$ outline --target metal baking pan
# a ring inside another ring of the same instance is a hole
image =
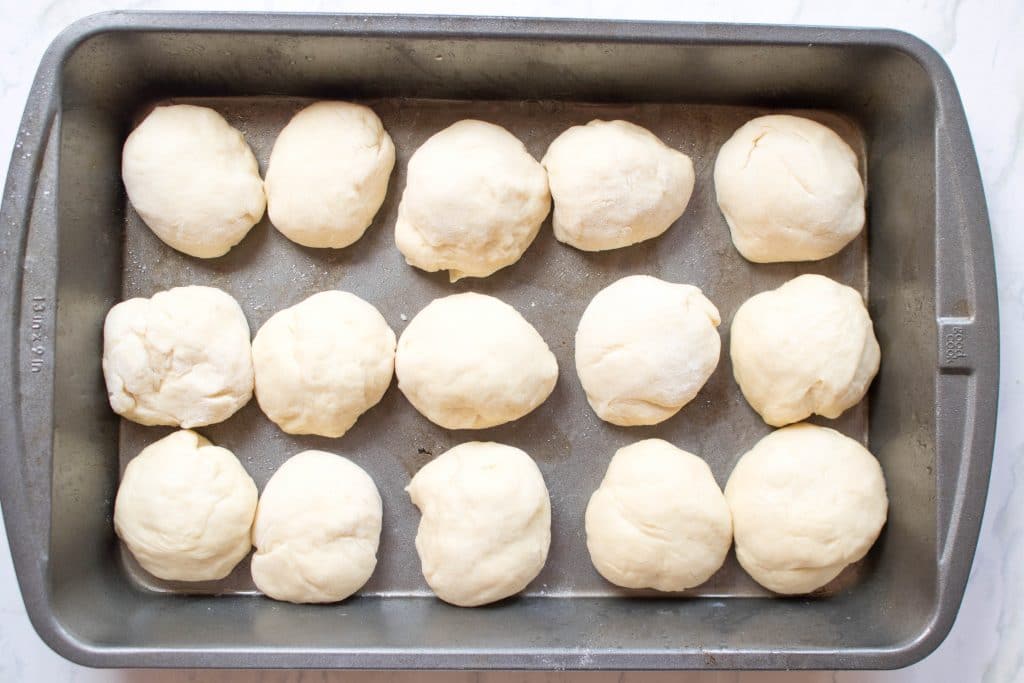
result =
[[[0,494],[19,583],[34,627],[51,647],[72,660],[93,666],[439,668],[879,668],[904,666],[925,656],[945,637],[957,613],[976,544],[991,462],[998,376],[997,313],[991,240],[977,164],[955,85],[941,57],[915,37],[890,31],[721,25],[375,16],[110,13],[77,22],[54,42],[42,61],[18,135],[2,207],[3,328]],[[229,420],[200,431],[239,456],[260,486],[290,454],[311,447],[344,453],[372,473],[385,501],[385,526],[377,572],[358,597],[334,606],[281,604],[253,595],[246,562],[225,581],[193,586],[156,581],[122,553],[110,523],[119,470],[142,446],[168,432],[119,421],[107,406],[99,361],[103,315],[120,299],[186,283],[213,284],[238,297],[254,330],[275,311],[321,289],[347,288],[377,305],[397,333],[432,297],[471,289],[496,295],[520,310],[552,345],[562,372],[554,394],[539,410],[516,422],[489,430],[450,433],[424,420],[393,388],[343,439],[288,436],[273,427],[252,403]],[[702,455],[723,484],[738,456],[769,430],[742,400],[726,356],[696,401],[661,426],[623,430],[601,422],[590,412],[573,370],[572,335],[582,309],[599,288],[630,272],[699,285],[722,310],[724,344],[733,312],[745,298],[806,271],[827,274],[865,292],[883,351],[882,368],[865,403],[830,424],[869,445],[885,468],[891,503],[889,522],[870,555],[812,597],[773,599],[742,573],[733,557],[707,585],[681,595],[630,593],[603,582],[590,565],[582,532],[583,509],[616,447],[657,435]],[[547,226],[519,263],[491,277],[458,282],[407,267],[393,245],[392,227],[409,155],[429,134],[464,116],[505,124],[539,157],[561,129],[596,118],[626,118],[648,127],[694,159],[698,183],[688,211],[664,237],[626,249],[594,255],[559,245]],[[399,157],[389,195],[373,226],[357,244],[340,251],[305,249],[284,239],[265,220],[227,256],[208,261],[189,258],[160,244],[128,206],[120,180],[120,146],[134,123],[158,101],[201,102],[219,110],[245,133],[264,169],[273,139],[290,115],[311,98],[349,98],[373,105],[395,139]],[[521,446],[537,459],[552,493],[554,530],[548,566],[522,596],[479,609],[457,609],[430,597],[412,543],[418,516],[402,490],[417,468],[444,449],[477,437]],[[859,152],[868,183],[869,213],[867,233],[830,260],[802,264],[751,265],[736,254],[715,203],[710,173],[718,147],[743,120],[767,111],[796,111],[830,124]]]

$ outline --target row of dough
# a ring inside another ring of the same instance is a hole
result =
[[[123,302],[110,309],[104,327],[103,368],[111,406],[118,414],[142,424],[196,427],[223,421],[249,401],[254,391],[263,412],[287,433],[339,437],[384,396],[395,372],[400,389],[417,410],[433,422],[448,429],[487,428],[521,418],[543,403],[554,389],[558,374],[557,361],[538,331],[512,307],[486,294],[466,293],[435,299],[412,319],[399,340],[375,307],[351,293],[323,291],[271,316],[250,343],[248,323],[236,300],[219,289],[190,285]],[[834,418],[861,400],[879,367],[879,349],[864,302],[858,292],[821,275],[802,275],[774,290],[757,294],[740,307],[732,322],[731,351],[734,375],[745,397],[766,422],[777,427],[817,414]],[[658,424],[675,414],[695,397],[719,364],[718,309],[694,286],[667,282],[648,276],[628,276],[599,291],[582,315],[575,337],[576,369],[590,404],[601,419],[622,426]]]
[[[448,270],[452,281],[467,276],[484,277],[519,260],[538,233],[554,199],[553,229],[558,240],[590,252],[624,247],[661,235],[685,212],[695,184],[692,160],[642,127],[623,121],[595,121],[568,129],[551,143],[541,163],[534,160],[520,140],[499,125],[464,119],[433,135],[412,154],[395,226],[395,242],[409,264],[428,271]],[[123,148],[122,173],[129,200],[158,238],[186,254],[206,258],[221,256],[239,242],[267,211],[273,225],[288,238],[307,247],[344,248],[361,238],[384,201],[395,160],[395,147],[377,115],[367,106],[324,100],[297,112],[275,141],[264,181],[243,135],[211,109],[189,105],[157,106],[129,136]],[[749,260],[760,262],[818,260],[838,252],[863,229],[865,193],[855,153],[832,129],[806,118],[772,114],[749,121],[723,145],[716,160],[714,178],[717,199],[738,250]]]
[[[722,565],[735,537],[738,562],[758,583],[779,594],[809,593],[831,581],[849,564],[862,558],[877,538],[887,516],[887,491],[879,463],[859,443],[830,429],[803,423],[772,432],[738,460],[723,494],[705,461],[658,438],[640,441],[617,451],[584,514],[587,545],[594,567],[610,582],[623,587],[681,591],[705,583]],[[144,569],[161,579],[187,581],[223,579],[255,547],[250,569],[255,585],[270,598],[300,603],[341,601],[359,590],[374,572],[382,522],[382,500],[370,475],[347,458],[320,451],[305,451],[287,460],[270,479],[257,503],[257,487],[234,455],[191,431],[180,430],[150,445],[129,463],[115,501],[115,530]],[[546,561],[551,538],[551,507],[547,487],[534,461],[518,448],[490,442],[470,442],[454,447],[420,469],[405,489],[422,514],[415,542],[425,580],[439,598],[461,607],[487,604],[520,592],[539,574]]]

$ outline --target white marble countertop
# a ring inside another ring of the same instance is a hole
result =
[[[998,271],[1002,351],[999,424],[989,497],[979,544],[966,596],[951,634],[935,653],[915,666],[897,672],[805,672],[797,674],[742,672],[672,673],[467,673],[236,671],[107,671],[86,669],[64,660],[44,646],[28,621],[13,572],[5,534],[0,537],[0,681],[245,681],[476,681],[577,681],[584,683],[615,681],[845,681],[1010,681],[1024,678],[1024,422],[1013,418],[1024,414],[1024,223],[1024,87],[1024,5],[1018,0],[860,0],[856,2],[673,0],[474,0],[317,1],[313,0],[121,0],[0,0],[0,173],[4,173],[30,83],[44,49],[59,31],[76,19],[104,9],[206,9],[357,12],[395,12],[592,17],[597,18],[753,22],[888,27],[914,32],[939,50],[951,66],[961,92],[980,161],[991,218]]]

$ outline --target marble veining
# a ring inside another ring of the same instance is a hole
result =
[[[991,216],[999,282],[1002,354],[999,424],[989,497],[979,545],[965,599],[951,634],[932,656],[905,670],[893,672],[810,672],[792,673],[719,672],[667,673],[464,673],[216,671],[96,671],[71,664],[49,650],[30,627],[15,580],[5,536],[0,535],[0,681],[93,682],[263,681],[269,683],[328,681],[407,681],[475,683],[549,682],[610,683],[617,681],[757,682],[792,681],[799,683],[902,681],[982,681],[997,683],[1024,679],[1024,421],[1016,419],[1024,410],[1024,353],[1024,203],[1019,200],[1024,181],[1024,5],[1017,0],[861,0],[857,2],[813,2],[809,0],[754,0],[673,2],[669,0],[521,0],[515,4],[504,0],[393,0],[389,2],[309,0],[55,0],[39,2],[0,0],[0,157],[8,158],[34,71],[46,46],[61,29],[79,17],[107,9],[245,10],[270,11],[399,12],[590,17],[599,18],[756,22],[887,27],[909,30],[935,46],[949,62],[961,92],[978,153]]]

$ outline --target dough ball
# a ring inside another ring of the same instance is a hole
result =
[[[775,290],[760,293],[747,300],[736,313],[732,323],[730,352],[735,378],[750,405],[772,426],[781,426],[799,421],[813,414],[836,418],[863,398],[879,367],[880,352],[869,315],[859,292],[823,276],[807,274],[797,277]]]
[[[433,422],[448,429],[476,429],[492,427],[521,418],[543,403],[553,390],[559,373],[556,359],[539,333],[512,307],[493,297],[474,293],[463,293],[434,300],[412,319],[398,342],[395,367],[400,389],[417,410]]]
[[[585,251],[601,251],[624,247],[662,235],[683,214],[694,188],[695,177],[693,165],[688,156],[666,145],[650,131],[628,122],[594,120],[584,126],[573,126],[552,142],[542,162],[548,173],[551,192],[555,205],[553,220],[554,232],[558,240]]]
[[[227,419],[251,399],[253,388],[253,370],[248,323],[238,303],[228,294],[214,287],[186,286],[159,292],[151,298],[133,298],[116,305],[106,314],[102,366],[111,407],[118,414],[139,424],[177,426],[188,428],[210,425]]]
[[[629,588],[652,588],[663,591],[680,591],[703,584],[722,566],[732,542],[732,524],[728,505],[707,464],[700,458],[659,439],[647,439],[618,450],[612,459],[602,483],[592,496],[586,510],[587,545],[594,566],[610,583]]]
[[[536,236],[551,206],[546,173],[518,139],[502,127],[478,120],[462,120],[433,135],[414,153],[408,163],[407,182],[400,204],[395,229],[396,244],[409,264],[429,272],[448,270],[452,282],[464,277],[485,277],[519,260]]]
[[[328,291],[315,294],[296,305],[274,314],[258,331],[252,343],[256,397],[263,412],[284,431],[291,434],[315,434],[328,437],[339,437],[352,427],[361,414],[379,402],[388,388],[393,374],[396,337],[377,309],[355,295],[340,291]]]
[[[283,129],[275,142],[268,166],[265,183],[269,217],[274,226],[290,240],[309,247],[343,248],[357,241],[369,226],[384,200],[395,159],[395,147],[380,120],[370,108],[348,102],[322,101],[309,106],[297,113]]]
[[[601,419],[620,426],[653,425],[670,418],[694,398],[716,368],[720,353],[720,340],[716,328],[720,322],[718,310],[695,286],[667,282],[645,275],[635,275],[622,278],[599,292],[585,310],[576,333],[575,351],[577,371],[590,404]]]
[[[742,566],[760,585],[780,594],[809,593],[834,579],[846,566],[861,559],[875,542],[886,520],[888,503],[883,473],[876,459],[859,443],[831,429],[799,423],[768,434],[739,460],[724,491],[733,519],[737,558]]]
[[[545,563],[550,543],[551,517],[549,495],[541,473],[530,456],[517,448],[492,442],[470,442],[452,448],[423,467],[413,478],[406,490],[422,515],[416,538],[416,546],[426,581],[439,598],[454,605],[472,607],[497,601],[520,592],[539,574]]]
[[[242,240],[263,215],[266,201],[256,159],[240,132],[228,124],[221,115],[209,108],[187,105],[156,107],[129,136],[124,145],[122,159],[122,177],[131,204],[149,227],[164,243],[188,255],[203,258],[221,257]]]
[[[728,223],[735,246],[746,259],[755,262],[805,261],[823,259],[838,252],[861,232],[865,221],[865,190],[858,168],[859,162],[853,150],[830,128],[808,119],[785,115],[771,115],[753,119],[736,131],[722,147],[715,163],[714,178],[718,204]]]
[[[152,443],[127,464],[116,498],[114,513],[114,529],[144,570],[161,579],[179,581],[205,581],[223,579],[249,553],[251,527],[257,504],[257,487],[237,458],[227,449],[215,446],[194,431],[180,430]]]
[[[289,458],[268,481],[259,501],[252,536],[256,548],[251,565],[252,578],[258,589],[270,598],[296,603],[327,603],[343,600],[361,588],[374,572],[382,522],[382,502],[373,480],[363,469],[344,457],[323,451],[309,450]]]

